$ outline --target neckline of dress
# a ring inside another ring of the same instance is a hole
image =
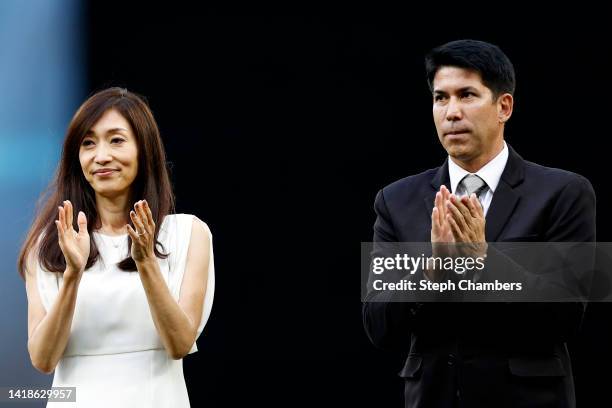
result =
[[[113,239],[117,239],[124,238],[129,234],[125,233],[120,235],[110,235],[102,233],[98,231],[93,231],[93,233],[103,237],[106,238]]]

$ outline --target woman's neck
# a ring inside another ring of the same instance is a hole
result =
[[[110,235],[118,235],[127,233],[126,229],[127,219],[127,215],[130,206],[129,199],[129,194],[125,194],[117,196],[108,197],[96,194],[96,205],[99,219],[98,230],[103,233]]]

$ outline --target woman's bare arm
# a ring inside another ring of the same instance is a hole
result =
[[[68,341],[75,307],[78,288],[80,278],[74,278],[64,279],[56,299],[47,314],[45,310],[38,291],[35,264],[28,262],[26,270],[26,287],[28,302],[28,350],[33,366],[40,371],[48,374],[52,372],[63,354]]]
[[[62,284],[55,300],[47,313],[42,303],[37,284],[37,256],[38,252],[35,247],[28,255],[26,266],[26,289],[28,301],[28,349],[33,366],[43,373],[52,373],[64,352],[69,338],[76,302],[79,283],[89,254],[89,238],[86,219],[84,214],[80,213],[78,217],[79,232],[74,230],[72,224],[72,204],[67,200],[59,210],[57,223],[59,243],[66,259],[67,267],[63,275]]]
[[[153,320],[167,353],[174,359],[181,359],[188,353],[196,339],[197,331],[203,311],[203,302],[206,290],[210,252],[210,239],[204,223],[195,217],[192,226],[191,237],[187,256],[187,260],[178,303],[173,297],[160,271],[158,262],[154,255],[148,242],[155,227],[149,214],[150,225],[145,226],[141,219],[147,218],[147,209],[139,202],[135,206],[141,217],[136,218],[134,213],[132,218],[137,229],[142,232],[148,229],[148,233],[140,236],[129,226],[128,231],[133,239],[132,255],[135,260],[148,301]],[[142,249],[142,254],[138,253]]]

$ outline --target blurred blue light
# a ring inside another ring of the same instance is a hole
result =
[[[29,386],[49,384],[52,377],[38,374],[31,366],[27,352],[27,306],[24,285],[16,270],[16,257],[25,233],[32,220],[34,205],[55,170],[65,129],[73,113],[85,96],[85,81],[83,13],[82,3],[77,0],[1,0],[0,5],[0,118],[0,213],[2,217],[0,240],[0,277],[0,325],[3,329],[3,339],[0,348],[0,359],[4,368],[0,372],[0,386]],[[42,406],[40,402],[24,406]]]

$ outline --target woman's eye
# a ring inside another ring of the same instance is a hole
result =
[[[119,144],[125,141],[124,139],[117,137],[111,139],[111,143],[117,143]]]
[[[91,140],[85,140],[82,142],[82,146],[89,146],[93,145],[93,141]]]

